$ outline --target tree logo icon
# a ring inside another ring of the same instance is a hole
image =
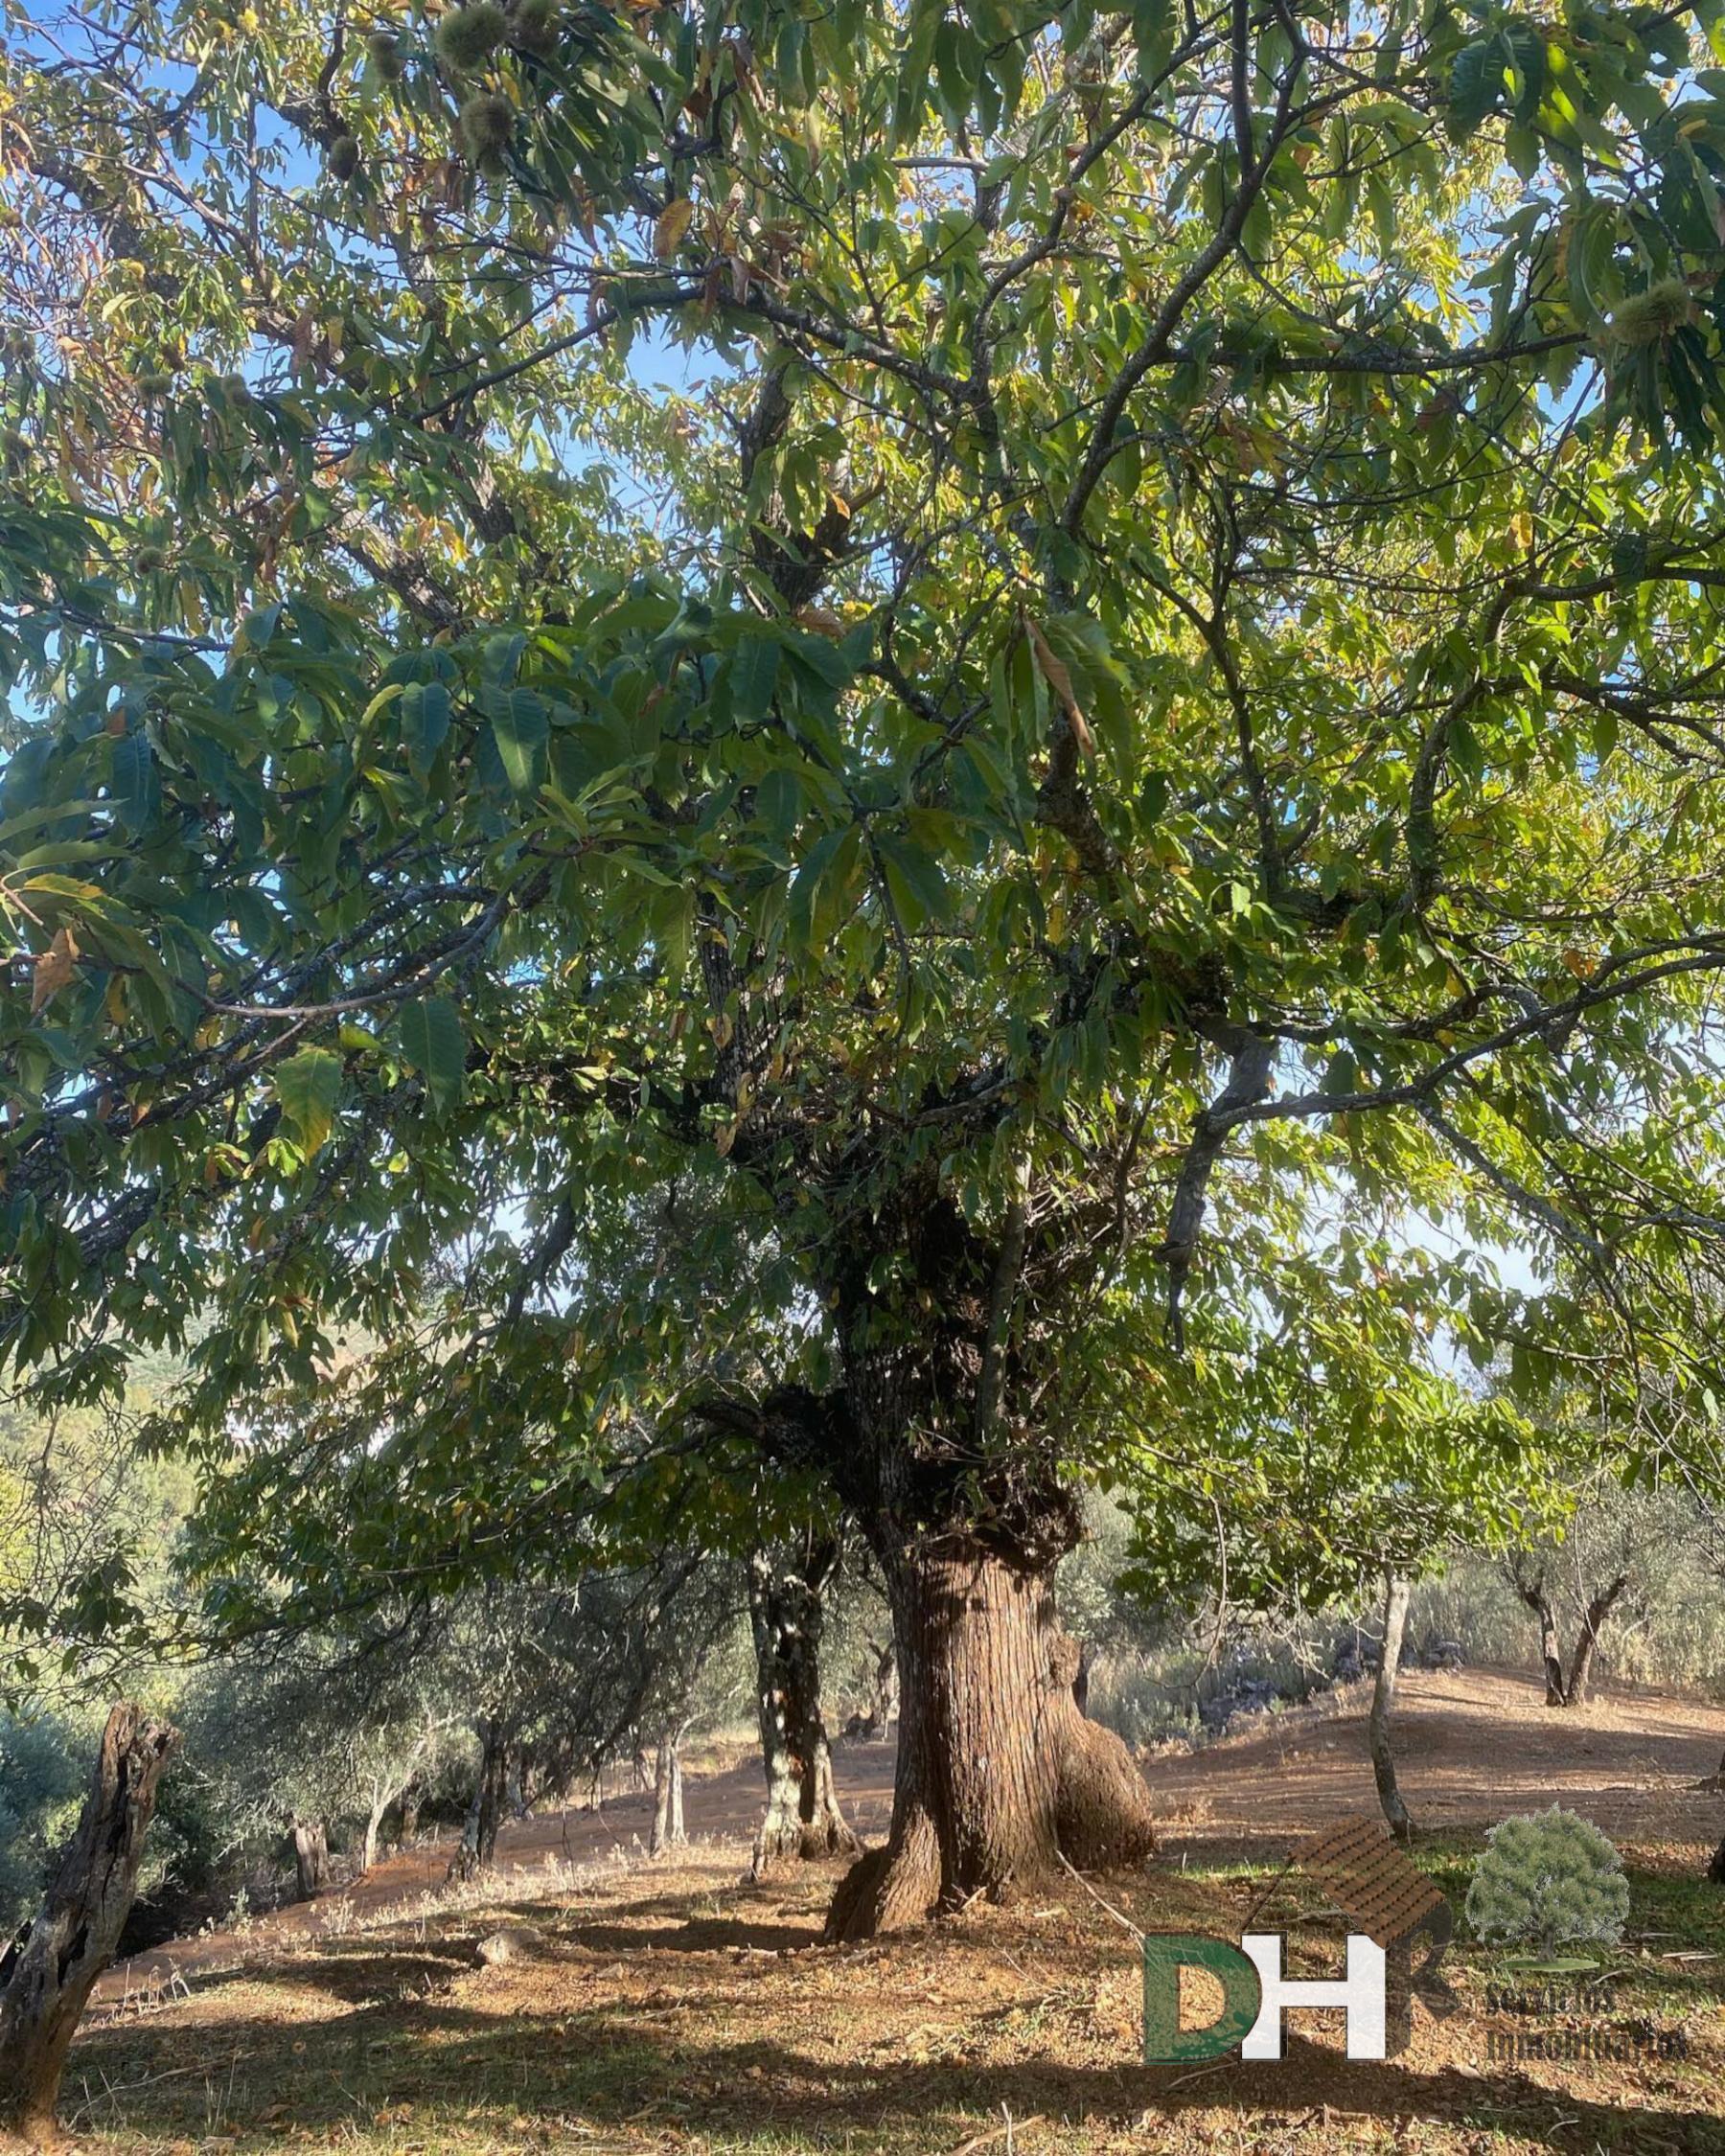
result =
[[[1511,1817],[1493,1829],[1476,1866],[1463,1907],[1468,1922],[1479,1938],[1489,1943],[1527,1944],[1547,1961],[1562,1946],[1614,1946],[1622,1938],[1630,1900],[1620,1856],[1610,1840],[1589,1821],[1553,1803],[1548,1812]]]

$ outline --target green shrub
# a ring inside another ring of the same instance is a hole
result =
[[[1476,1866],[1464,1904],[1467,1920],[1480,1939],[1495,1943],[1531,1943],[1546,1955],[1568,1943],[1614,1944],[1621,1938],[1629,1905],[1628,1889],[1615,1846],[1592,1823],[1554,1805],[1547,1813],[1511,1817],[1493,1829]]]
[[[7,1940],[34,1911],[49,1874],[51,1855],[76,1823],[87,1776],[87,1762],[79,1756],[75,1735],[52,1715],[20,1722],[0,1715],[0,1942]]]

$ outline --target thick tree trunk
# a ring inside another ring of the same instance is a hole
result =
[[[893,1821],[887,1844],[860,1860],[844,1879],[828,1917],[828,1937],[852,1939],[915,1923],[982,1893],[997,1898],[1057,1870],[1062,1857],[1077,1868],[1135,1865],[1155,1846],[1149,1793],[1120,1738],[1080,1715],[1072,1692],[1079,1652],[1057,1625],[1049,1558],[1046,1568],[1016,1567],[978,1544],[951,1534],[938,1545],[885,1555],[902,1686]]]
[[[822,1591],[836,1560],[836,1548],[826,1543],[792,1553],[760,1549],[749,1560],[749,1603],[757,1670],[756,1702],[768,1794],[766,1809],[756,1836],[751,1869],[758,1879],[776,1859],[818,1859],[857,1851],[859,1845],[843,1818],[835,1790],[830,1745],[821,1708],[819,1650],[824,1619]]]
[[[1376,1676],[1368,1720],[1368,1742],[1378,1798],[1386,1821],[1396,1839],[1406,1841],[1412,1834],[1412,1822],[1398,1788],[1391,1739],[1391,1725],[1410,1596],[1410,1581],[1403,1575],[1391,1571],[1386,1577],[1383,1650]]]
[[[1721,1840],[1711,1860],[1707,1876],[1711,1883],[1725,1885],[1725,1840]]]
[[[134,1897],[138,1872],[162,1771],[179,1737],[176,1732],[131,1703],[114,1707],[104,1727],[92,1784],[78,1825],[36,1916],[0,1960],[0,2136],[36,2147],[56,2140],[55,2113],[66,2054],[92,1985],[111,1959]]]
[[[422,1786],[416,1778],[403,1793],[401,1801],[401,1842],[403,1847],[409,1846],[417,1836],[422,1798]]]
[[[649,1854],[656,1857],[674,1847],[687,1846],[682,1801],[682,1769],[680,1757],[681,1727],[667,1727],[660,1736],[656,1754],[654,1786],[655,1809],[650,1838]]]
[[[308,1821],[295,1820],[291,1826],[298,1897],[303,1900],[311,1898],[330,1882],[330,1858],[326,1822],[318,1819]]]
[[[826,1290],[839,1344],[842,1384],[822,1394],[780,1386],[740,1415],[731,1402],[708,1409],[714,1419],[749,1431],[770,1459],[823,1463],[883,1568],[901,1686],[893,1818],[888,1843],[851,1867],[828,1915],[828,1937],[852,1939],[915,1922],[981,1894],[1000,1896],[1057,1873],[1063,1857],[1078,1868],[1136,1864],[1155,1846],[1149,1792],[1123,1743],[1081,1714],[1072,1692],[1080,1656],[1056,1620],[1055,1566],[1083,1533],[1082,1512],[1062,1471],[1068,1434],[1034,1422],[1062,1353],[1039,1293],[1061,1273],[1065,1218],[1032,1219],[1030,1154],[1020,1150],[1000,1220],[984,1231],[944,1185],[938,1147],[920,1158],[898,1158],[835,1250]]]
[[[1629,1584],[1627,1574],[1620,1574],[1591,1599],[1584,1615],[1566,1687],[1564,1705],[1585,1705],[1591,1695],[1592,1673],[1600,1631],[1606,1618]]]
[[[448,1869],[449,1881],[469,1881],[492,1867],[503,1811],[508,1763],[508,1748],[501,1725],[489,1717],[475,1725],[482,1751],[475,1785],[465,1821],[462,1839]]]

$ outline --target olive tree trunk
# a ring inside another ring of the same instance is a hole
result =
[[[406,1760],[386,1766],[371,1777],[367,1789],[367,1814],[363,1839],[362,1870],[369,1872],[380,1859],[383,1822],[391,1806],[401,1804],[401,1841],[404,1846],[417,1824],[417,1799],[413,1794],[417,1786],[421,1763],[429,1748],[429,1736],[422,1737]]]
[[[474,1725],[482,1752],[476,1780],[464,1823],[462,1839],[448,1868],[448,1878],[453,1882],[472,1880],[493,1866],[507,1785],[508,1747],[502,1726],[496,1719],[486,1717]]]
[[[899,1711],[899,1683],[896,1645],[889,1636],[884,1642],[869,1641],[870,1648],[876,1660],[865,1729],[870,1739],[883,1740]]]
[[[953,1535],[935,1547],[908,1549],[886,1560],[902,1686],[893,1820],[886,1845],[864,1855],[846,1876],[828,1916],[828,1937],[852,1939],[910,1925],[978,1895],[999,1898],[1059,1870],[1062,1859],[1079,1869],[1138,1863],[1156,1845],[1149,1793],[1119,1736],[1081,1716],[1072,1693],[1079,1649],[1058,1627],[1051,1568],[1013,1563],[978,1542]]]
[[[683,1816],[683,1780],[680,1746],[685,1725],[669,1726],[662,1732],[656,1752],[654,1785],[655,1808],[648,1853],[656,1858],[671,1848],[686,1846],[688,1840]]]
[[[751,1869],[757,1879],[776,1861],[793,1858],[813,1860],[858,1851],[859,1845],[843,1817],[836,1792],[830,1744],[820,1700],[820,1647],[825,1616],[823,1594],[837,1564],[837,1544],[826,1537],[794,1549],[759,1549],[750,1558],[748,1589],[750,1617],[756,1659],[756,1702],[767,1790],[766,1808],[755,1838]]]
[[[1594,1594],[1585,1609],[1568,1673],[1564,1669],[1558,1627],[1543,1571],[1530,1579],[1518,1571],[1510,1573],[1517,1594],[1538,1618],[1547,1707],[1571,1707],[1584,1705],[1591,1695],[1592,1675],[1601,1631],[1608,1617],[1630,1585],[1629,1573],[1620,1573]]]
[[[320,1819],[292,1821],[290,1828],[295,1862],[297,1893],[301,1900],[310,1899],[329,1885],[331,1863],[326,1821]]]
[[[1629,1585],[1628,1575],[1622,1572],[1592,1597],[1584,1614],[1566,1686],[1565,1705],[1585,1705],[1591,1695],[1592,1674],[1600,1632],[1607,1617]]]
[[[1378,1798],[1386,1821],[1396,1840],[1410,1839],[1413,1823],[1398,1788],[1391,1736],[1392,1721],[1411,1591],[1407,1576],[1392,1571],[1387,1573],[1384,1612],[1383,1650],[1376,1676],[1368,1719],[1368,1742]]]
[[[1567,1682],[1563,1668],[1556,1618],[1546,1588],[1544,1571],[1530,1581],[1519,1572],[1512,1574],[1512,1582],[1519,1596],[1534,1615],[1539,1624],[1541,1656],[1546,1686],[1546,1706],[1560,1707],[1567,1703]]]
[[[0,2136],[35,2147],[56,2140],[56,2109],[66,2055],[92,1986],[111,1959],[135,1894],[138,1873],[162,1771],[179,1740],[177,1732],[133,1704],[117,1704],[106,1719],[91,1785],[78,1824],[36,1915],[0,1961]]]

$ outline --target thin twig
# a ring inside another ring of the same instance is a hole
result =
[[[1141,1946],[1145,1937],[1144,1932],[1120,1911],[1103,1897],[1070,1863],[1062,1852],[1056,1850],[1056,1856],[1063,1867],[1093,1900]]]

